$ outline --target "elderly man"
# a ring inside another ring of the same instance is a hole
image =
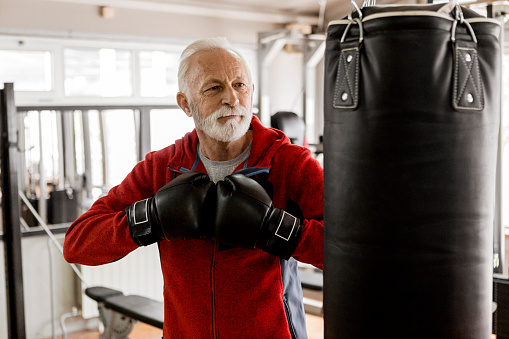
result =
[[[113,188],[72,224],[65,237],[64,254],[67,261],[87,265],[101,265],[120,259],[138,247],[158,243],[164,282],[164,338],[306,338],[302,292],[297,272],[297,260],[322,268],[323,252],[323,169],[306,148],[290,144],[289,140],[281,131],[263,127],[251,111],[254,86],[246,62],[224,38],[197,40],[184,50],[180,60],[178,104],[186,114],[194,119],[196,129],[166,148],[147,154],[145,160],[138,163],[121,184]]]

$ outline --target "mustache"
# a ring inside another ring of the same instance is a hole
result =
[[[212,115],[214,119],[236,115],[239,116],[244,116],[242,117],[248,116],[249,112],[248,111],[245,107],[238,105],[240,106],[231,107],[227,106],[223,106],[217,110]]]

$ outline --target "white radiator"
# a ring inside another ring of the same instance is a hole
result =
[[[155,244],[138,248],[125,257],[116,262],[100,266],[81,266],[81,271],[85,281],[89,287],[100,286],[116,289],[122,292],[126,295],[134,294],[148,297],[155,300],[163,301],[163,280],[161,270],[158,246]],[[82,294],[82,313],[84,318],[89,318],[98,316],[97,303],[84,294],[84,288]]]

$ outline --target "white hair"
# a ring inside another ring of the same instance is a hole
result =
[[[208,38],[195,41],[185,48],[180,57],[178,72],[178,81],[179,91],[183,93],[190,99],[190,96],[188,80],[188,76],[190,57],[196,53],[202,51],[207,51],[219,49],[227,51],[243,62],[247,69],[250,82],[252,82],[251,74],[248,66],[245,60],[238,51],[236,51],[228,40],[223,37],[218,37],[214,38]]]

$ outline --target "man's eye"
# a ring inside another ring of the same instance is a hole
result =
[[[236,86],[239,87],[243,87],[246,85],[243,83],[237,83]]]
[[[217,86],[213,86],[208,89],[214,91],[219,89],[221,87]]]

